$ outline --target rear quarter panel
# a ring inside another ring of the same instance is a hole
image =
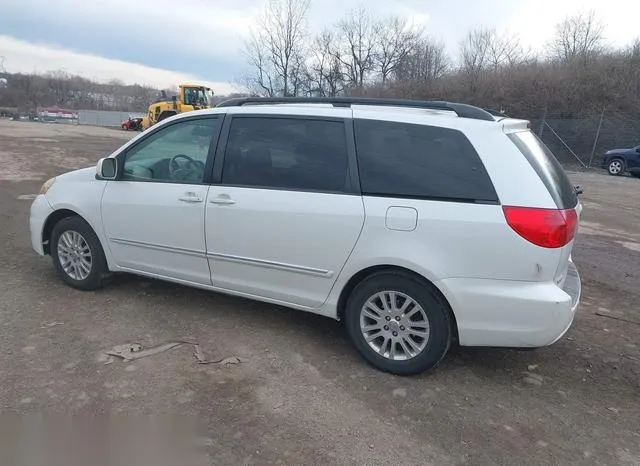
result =
[[[361,236],[352,254],[340,275],[326,305],[334,305],[338,302],[339,294],[350,278],[360,271],[373,266],[390,265],[409,269],[425,277],[437,286],[440,280],[451,278],[469,278],[537,282],[551,282],[558,271],[558,264],[563,251],[556,249],[546,249],[535,246],[522,238],[507,225],[501,206],[415,200],[400,200],[378,197],[364,197],[365,222]],[[413,231],[397,231],[386,228],[386,217],[388,209],[393,206],[410,207],[418,212],[416,227]]]

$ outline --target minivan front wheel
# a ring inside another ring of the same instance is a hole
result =
[[[383,272],[368,277],[355,288],[348,300],[345,317],[347,330],[352,341],[361,355],[373,366],[383,371],[399,375],[414,375],[432,368],[444,357],[450,345],[452,335],[448,310],[434,294],[428,285],[410,276],[401,273]]]
[[[103,249],[97,236],[89,224],[80,217],[67,217],[59,221],[54,227],[51,234],[50,245],[51,254],[56,271],[62,280],[69,285],[80,290],[89,291],[101,288],[108,277],[109,273]]]

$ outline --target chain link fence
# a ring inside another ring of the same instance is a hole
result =
[[[606,111],[600,114],[578,119],[572,118],[563,118],[546,115],[540,118],[531,120],[531,127],[553,152],[557,158],[566,168],[575,169],[582,169],[600,166],[604,153],[609,150],[617,148],[629,148],[640,145],[640,121],[606,114]]]
[[[127,120],[129,118],[144,117],[146,114],[134,112],[111,111],[99,110],[80,110],[78,113],[78,124],[83,125],[114,127],[120,127],[123,121]]]

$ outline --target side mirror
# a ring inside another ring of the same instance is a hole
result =
[[[117,160],[114,158],[101,158],[98,162],[96,166],[96,178],[104,180],[115,180],[117,175]]]

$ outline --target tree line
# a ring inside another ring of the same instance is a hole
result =
[[[85,78],[60,71],[52,71],[42,75],[17,73],[0,73],[0,107],[13,108],[23,113],[36,111],[40,107],[58,107],[78,110],[83,109],[94,109],[128,111],[144,111],[151,101],[159,93],[159,89],[138,85],[127,85],[118,80],[113,80],[107,83],[98,83]]]
[[[252,94],[266,96],[316,96],[361,95],[461,101],[523,117],[538,118],[544,113],[565,118],[576,118],[603,112],[635,118],[640,117],[640,38],[626,48],[614,48],[607,45],[604,25],[593,12],[580,13],[566,18],[556,26],[554,37],[550,38],[544,50],[535,52],[525,47],[517,36],[482,27],[471,30],[460,44],[457,59],[448,55],[444,43],[428,35],[425,30],[408,19],[397,16],[375,17],[363,6],[353,9],[337,23],[316,33],[310,31],[306,20],[311,0],[268,0],[243,50],[251,70],[243,82]]]

